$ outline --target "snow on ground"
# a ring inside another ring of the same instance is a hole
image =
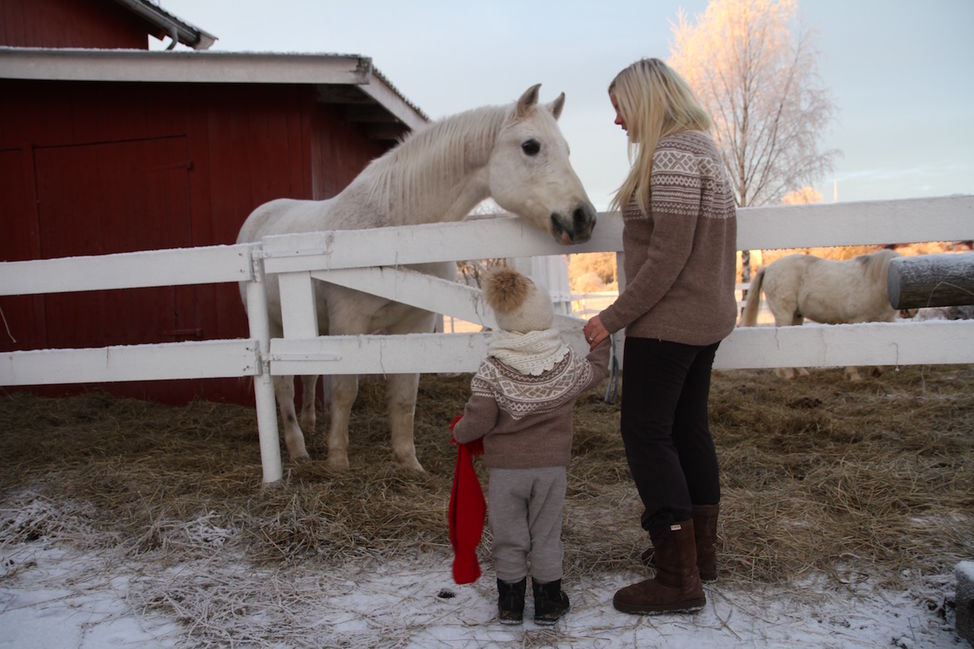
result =
[[[183,630],[177,623],[160,616],[144,616],[133,610],[126,600],[130,580],[126,570],[91,570],[92,565],[102,565],[102,557],[53,548],[37,548],[23,546],[11,553],[5,548],[0,575],[0,647],[21,649],[38,648],[50,649],[120,647],[174,647]],[[84,576],[76,580],[75,574]]]
[[[192,563],[166,566],[159,562],[113,561],[110,554],[77,551],[39,541],[4,549],[0,574],[0,649],[121,648],[139,649],[199,646],[187,624],[151,611],[146,598],[158,597],[168,584],[246,577],[267,583],[267,595],[249,593],[250,612],[230,625],[225,646],[354,646],[359,647],[474,648],[531,646],[614,648],[819,647],[943,648],[966,649],[968,644],[954,633],[953,614],[943,606],[953,595],[954,583],[952,575],[919,582],[913,592],[879,592],[866,583],[848,584],[842,592],[829,592],[819,583],[741,592],[718,584],[707,586],[708,606],[697,615],[641,617],[617,613],[610,604],[613,592],[641,575],[599,576],[565,584],[572,601],[572,610],[554,629],[537,627],[530,620],[530,601],[523,627],[504,627],[495,622],[495,591],[490,570],[475,584],[458,586],[452,582],[448,557],[427,556],[415,562],[384,564],[377,569],[352,568],[339,576],[308,565],[285,574],[254,568],[228,557],[221,572]],[[249,642],[238,632],[243,625],[259,630],[287,624],[275,607],[295,608],[281,603],[282,580],[305,592],[305,606],[287,612],[294,617],[295,635],[276,644]]]

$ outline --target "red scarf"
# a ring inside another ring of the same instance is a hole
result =
[[[481,540],[486,512],[486,504],[482,489],[473,464],[473,456],[483,454],[482,437],[467,444],[460,444],[451,438],[451,442],[457,446],[458,452],[448,511],[449,537],[454,550],[453,575],[456,584],[465,584],[475,582],[479,577],[481,572],[477,557],[476,550]],[[461,419],[462,415],[456,418],[450,425],[451,432],[457,422]]]

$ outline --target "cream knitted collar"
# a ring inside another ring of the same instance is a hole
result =
[[[562,340],[558,330],[550,328],[545,330],[538,330],[525,333],[502,331],[496,331],[488,344],[488,356],[492,356],[523,374],[537,376],[551,369],[566,356],[569,350]]]

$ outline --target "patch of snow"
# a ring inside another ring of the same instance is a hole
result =
[[[8,552],[9,548],[4,548],[2,562],[7,569],[0,582],[0,649],[49,649],[75,647],[79,649],[126,648],[142,649],[175,647],[185,631],[178,623],[163,616],[142,613],[133,609],[127,602],[129,580],[123,576],[114,576],[102,556],[92,553],[78,553],[54,547],[36,547],[41,544],[29,544]],[[93,566],[107,566],[98,577],[91,577]]]
[[[632,616],[616,612],[610,602],[616,589],[646,576],[641,573],[593,576],[564,582],[573,607],[556,627],[537,627],[531,619],[530,587],[523,627],[507,627],[496,623],[496,589],[489,569],[475,584],[459,586],[452,582],[449,557],[427,556],[412,562],[398,561],[367,569],[351,565],[339,575],[311,563],[284,572],[257,568],[229,556],[221,573],[200,574],[201,568],[188,563],[166,567],[135,561],[117,562],[105,553],[79,551],[41,541],[2,548],[2,562],[9,567],[0,579],[0,649],[49,649],[54,647],[156,649],[195,644],[190,629],[171,617],[148,611],[137,589],[191,580],[223,582],[236,576],[266,581],[268,593],[248,595],[247,624],[272,630],[288,618],[276,607],[293,608],[293,604],[279,603],[274,591],[284,585],[300,591],[301,609],[285,611],[301,620],[286,641],[268,632],[266,645],[239,638],[233,644],[247,646],[386,646],[460,649],[527,645],[613,649],[664,646],[673,649],[742,647],[863,647],[911,649],[959,648],[963,642],[955,633],[947,601],[953,596],[951,576],[942,576],[903,593],[878,590],[865,579],[850,581],[841,591],[829,588],[824,579],[807,579],[788,586],[741,590],[718,584],[706,586],[708,604],[698,615]],[[974,561],[963,569],[974,572]],[[227,639],[235,630],[227,627]]]

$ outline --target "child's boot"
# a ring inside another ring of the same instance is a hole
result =
[[[546,626],[554,625],[563,614],[567,613],[570,607],[569,598],[561,589],[561,579],[545,583],[539,583],[532,580],[534,603],[534,622],[539,625]]]
[[[510,625],[522,624],[523,619],[523,611],[525,602],[526,582],[526,577],[515,583],[509,583],[497,578],[498,594],[498,617],[501,624]]]

